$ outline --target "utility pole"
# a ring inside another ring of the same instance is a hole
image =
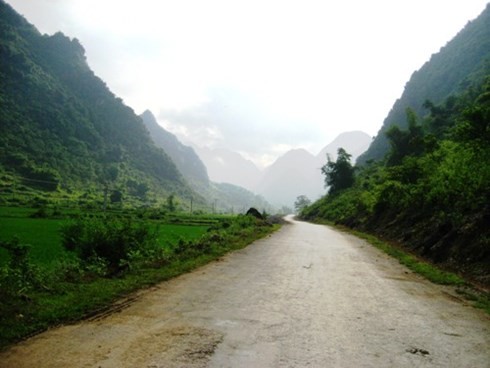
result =
[[[193,212],[193,198],[191,195],[190,200],[190,214],[194,213]]]

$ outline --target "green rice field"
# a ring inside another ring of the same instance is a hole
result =
[[[17,237],[21,243],[31,245],[30,249],[31,261],[39,265],[48,265],[52,262],[69,254],[62,248],[60,228],[72,221],[69,217],[53,218],[32,218],[30,217],[37,209],[0,207],[0,241],[10,241],[13,237]],[[158,230],[158,243],[163,247],[171,247],[176,244],[182,239],[187,241],[199,238],[208,230],[209,226],[205,224],[197,222],[196,224],[190,223],[182,224],[166,223],[162,220],[146,220],[151,222]],[[7,253],[5,249],[0,248],[0,265],[8,261]]]

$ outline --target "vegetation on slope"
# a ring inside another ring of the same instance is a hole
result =
[[[426,101],[425,105],[430,111],[421,122],[413,110],[407,110],[407,131],[395,126],[386,132],[391,149],[384,161],[370,163],[357,169],[355,181],[351,187],[326,196],[303,210],[302,217],[306,219],[323,219],[377,234],[399,242],[420,255],[434,262],[465,274],[484,285],[490,287],[490,186],[490,74],[471,86],[463,93],[451,97],[438,106]]]
[[[363,164],[372,159],[377,160],[383,159],[384,155],[389,152],[390,146],[384,133],[393,125],[397,125],[403,128],[407,127],[404,117],[406,108],[412,108],[418,116],[422,116],[425,112],[423,104],[427,99],[436,104],[441,104],[450,96],[462,92],[471,84],[480,79],[487,69],[487,65],[490,59],[490,3],[478,18],[468,23],[455,37],[416,72],[412,76],[406,85],[403,94],[395,103],[383,123],[382,127],[377,136],[367,151],[358,158],[357,162]]]
[[[50,36],[42,35],[8,5],[0,1],[0,117],[0,159],[1,189],[6,190],[21,186],[46,192],[64,192],[81,191],[85,194],[105,192],[106,196],[138,198],[143,203],[153,196],[174,193],[181,197],[190,197],[192,193],[174,164],[165,152],[154,145],[140,118],[118,98],[112,94],[102,80],[95,76],[86,63],[83,46],[75,39],[71,40],[60,33]]]
[[[140,115],[152,139],[157,147],[163,148],[176,165],[179,170],[188,182],[192,184],[193,182],[208,184],[209,180],[206,167],[192,148],[181,143],[177,138],[177,137],[160,126],[152,113],[148,109]]]

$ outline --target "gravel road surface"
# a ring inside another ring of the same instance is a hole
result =
[[[458,298],[450,289],[430,284],[359,239],[323,226],[293,221],[271,236],[195,271],[139,293],[120,310],[76,324],[53,329],[23,342],[0,354],[0,368],[43,367],[146,367],[283,367],[490,367],[490,318],[481,311],[473,308]]]

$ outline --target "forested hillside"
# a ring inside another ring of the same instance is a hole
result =
[[[181,143],[176,136],[162,128],[157,122],[153,114],[148,109],[142,114],[140,115],[152,138],[156,145],[164,149],[166,153],[170,156],[172,160],[188,182],[208,183],[209,180],[206,168],[195,152],[192,148]]]
[[[251,207],[255,207],[263,211],[269,212],[273,211],[271,205],[263,198],[246,189],[236,185],[228,183],[215,183],[209,180],[205,166],[192,148],[183,144],[172,134],[168,132],[158,124],[153,114],[149,111],[145,111],[141,116],[155,144],[165,150],[176,164],[186,180],[194,191],[205,199],[201,205],[194,208],[200,210],[233,213],[239,212],[244,213]]]
[[[406,111],[406,129],[393,126],[385,134],[391,148],[384,161],[367,164],[357,170],[354,180],[348,181],[343,180],[355,171],[346,158],[342,161],[331,162],[326,174],[331,186],[329,194],[303,211],[302,216],[306,219],[324,219],[377,234],[396,241],[426,258],[460,272],[465,273],[484,285],[490,286],[490,69],[488,66],[481,78],[476,79],[461,93],[453,95],[440,104],[426,103],[429,114],[421,119],[411,108]],[[336,187],[341,182],[349,184]]]
[[[490,58],[490,5],[489,3],[483,13],[476,19],[468,23],[465,28],[461,31],[437,53],[432,56],[418,71],[414,72],[407,84],[401,97],[397,100],[388,114],[377,136],[369,148],[356,162],[362,164],[371,159],[378,160],[382,159],[389,150],[389,143],[384,133],[394,124],[404,128],[407,127],[405,116],[405,110],[410,107],[420,116],[425,115],[427,111],[424,107],[424,101],[429,100],[435,104],[443,103],[449,96],[464,90],[474,81],[480,79]]]
[[[103,188],[112,190],[116,201],[124,196],[137,198],[147,201],[150,195],[175,193],[183,197],[190,196],[191,192],[175,165],[166,153],[154,145],[140,118],[107,88],[104,82],[94,75],[87,64],[83,48],[77,39],[70,39],[59,32],[52,36],[42,35],[8,5],[0,0],[0,107],[0,159],[3,190],[36,188],[45,191],[63,190],[66,194],[78,190],[80,195],[89,196],[93,193],[100,194]]]

